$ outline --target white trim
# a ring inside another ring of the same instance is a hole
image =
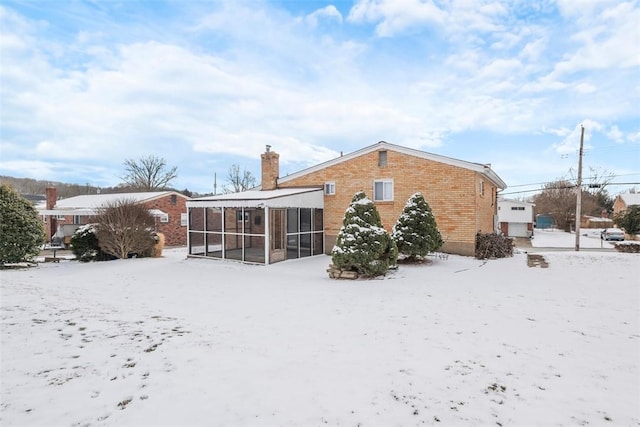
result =
[[[336,186],[335,181],[326,181],[324,185],[324,194],[327,195],[335,195],[336,193]]]
[[[394,183],[393,179],[385,178],[383,179],[374,179],[373,184],[373,202],[387,202],[394,201]],[[382,187],[383,199],[376,199],[376,184],[382,183]],[[384,193],[386,193],[387,186],[384,184],[390,184],[391,188],[390,189],[391,195],[390,193],[390,198],[387,198],[388,195]]]
[[[356,151],[305,169],[278,179],[278,183],[284,183],[298,178],[353,159],[369,153],[382,150],[393,151],[420,158],[459,167],[477,172],[482,174],[500,190],[507,188],[506,183],[491,169],[490,165],[470,162],[439,155],[396,145],[383,141],[380,142]]]

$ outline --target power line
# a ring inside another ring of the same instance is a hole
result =
[[[540,192],[546,190],[545,188],[537,188],[539,189],[525,190],[518,191],[503,193],[499,193],[499,195],[503,195],[518,194],[534,192]],[[606,184],[601,184],[602,187],[612,186],[619,185],[640,185],[640,182],[611,182]],[[574,186],[567,186],[548,188],[551,189],[561,189],[574,188],[577,186],[573,185]],[[590,184],[585,184],[582,186],[588,187]],[[542,184],[548,184],[547,182]],[[533,185],[535,184],[530,184]]]

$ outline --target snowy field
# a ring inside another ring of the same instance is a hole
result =
[[[325,271],[330,258],[322,256],[286,262],[266,267],[186,258],[186,249],[170,249],[157,259],[139,259],[83,264],[73,261],[45,264],[29,270],[1,271],[1,426],[371,426],[458,425],[505,426],[557,425],[640,426],[640,264],[638,255],[609,252],[544,252],[549,268],[528,268],[524,252],[507,259],[485,262],[458,256],[434,260],[430,265],[405,266],[383,279],[368,281],[330,281]]]
[[[533,247],[558,248],[575,248],[575,233],[569,233],[555,229],[536,229],[534,231],[534,235],[531,241]],[[603,241],[600,237],[600,233],[603,229],[581,229],[580,234],[580,248],[599,248],[612,249],[616,243],[621,242]]]

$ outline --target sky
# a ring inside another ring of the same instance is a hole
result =
[[[577,176],[581,126],[585,126],[583,174],[587,183],[608,178],[612,195],[640,185],[640,6],[638,1],[577,0],[505,1],[477,0],[225,1],[47,1],[3,0],[0,4],[0,175],[112,187],[122,182],[125,161],[156,155],[179,170],[172,187],[203,193],[213,192],[214,176],[219,189],[225,182],[232,163],[260,178],[260,156],[268,143],[279,155],[282,176],[383,141],[473,162],[488,163],[509,187],[502,193],[511,198],[528,197],[545,182]]]

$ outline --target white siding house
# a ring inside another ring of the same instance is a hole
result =
[[[533,208],[535,204],[526,202],[507,199],[498,199],[498,220],[500,229],[504,235],[511,237],[531,237],[533,234],[533,227],[534,215]]]

